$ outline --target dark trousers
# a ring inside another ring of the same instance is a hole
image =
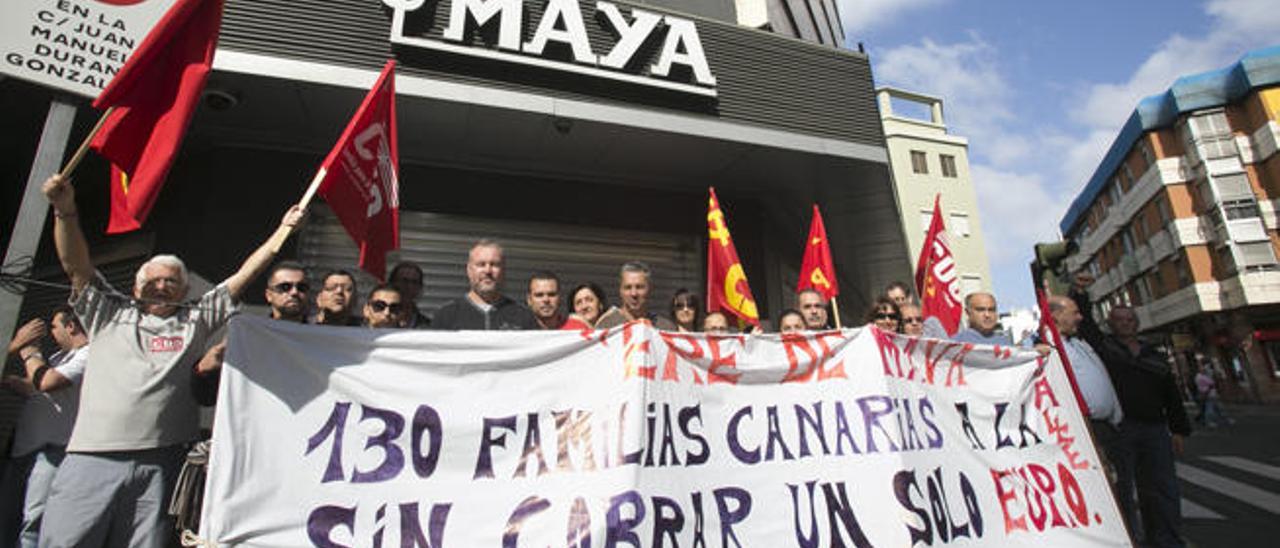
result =
[[[1121,511],[1135,536],[1141,530],[1144,545],[1163,547],[1184,547],[1180,532],[1181,515],[1179,490],[1176,476],[1171,436],[1165,424],[1145,422],[1127,419],[1121,424],[1118,442],[1112,458],[1118,475],[1116,489]],[[1133,494],[1136,486],[1137,494],[1136,505]]]

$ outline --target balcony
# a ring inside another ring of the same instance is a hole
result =
[[[1230,220],[1220,227],[1220,232],[1225,232],[1225,238],[1233,242],[1254,242],[1265,241],[1269,239],[1266,229],[1260,216]]]

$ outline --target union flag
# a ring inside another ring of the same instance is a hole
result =
[[[398,146],[395,108],[394,61],[388,61],[377,80],[320,168],[317,194],[325,199],[359,247],[359,267],[380,279],[385,275],[385,257],[388,251],[398,249]]]
[[[830,300],[839,294],[839,290],[830,249],[822,217],[818,205],[814,203],[812,220],[796,291],[797,294],[808,289],[813,289],[823,294],[826,299]]]
[[[935,204],[929,229],[923,244],[917,265],[916,280],[917,294],[920,295],[922,316],[927,319],[934,316],[949,335],[954,335],[958,330],[963,310],[955,262],[947,239],[938,194],[935,198]]]
[[[715,193],[714,188],[710,188],[709,207],[707,217],[709,234],[707,258],[707,312],[722,311],[738,317],[741,322],[759,326],[759,320],[756,302],[752,296],[746,276],[731,238],[725,217]]]

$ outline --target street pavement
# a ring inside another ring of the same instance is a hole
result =
[[[1267,406],[1228,406],[1226,411],[1236,422],[1230,425],[1220,424],[1217,429],[1198,425],[1192,436],[1187,439],[1184,454],[1176,463],[1182,498],[1183,532],[1190,545],[1198,548],[1280,546],[1280,406]]]

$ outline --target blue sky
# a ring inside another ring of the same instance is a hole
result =
[[[1249,50],[1280,44],[1280,11],[1275,0],[1151,0],[1052,2],[997,0],[838,0],[850,48],[862,41],[870,56],[877,85],[893,85],[943,97],[950,131],[968,138],[971,166],[995,289],[1003,309],[1033,305],[1027,266],[1034,242],[1058,239],[1057,225],[1070,202],[1087,181],[1126,118],[1142,97],[1163,92],[1177,77],[1229,65]]]

